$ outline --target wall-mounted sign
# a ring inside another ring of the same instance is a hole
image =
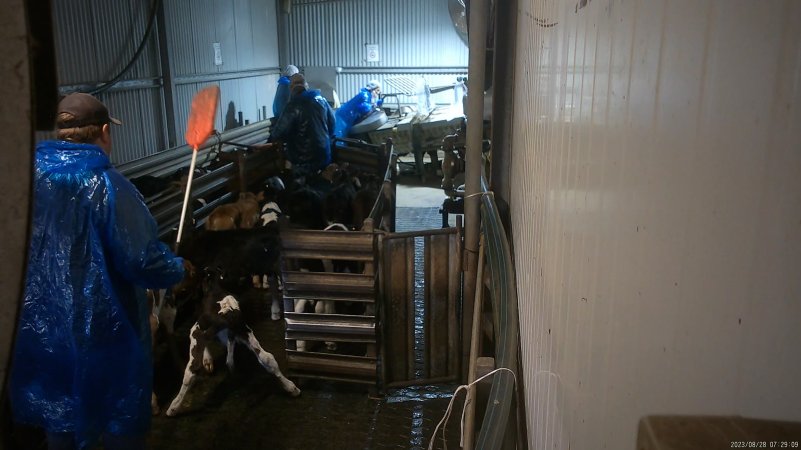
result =
[[[214,63],[217,67],[223,64],[221,53],[221,44],[217,42],[215,42],[214,44],[213,42],[214,58]]]
[[[379,46],[375,44],[365,44],[365,58],[367,62],[379,62]]]

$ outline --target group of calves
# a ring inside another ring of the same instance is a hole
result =
[[[186,300],[200,298],[200,312],[189,333],[189,361],[185,368],[181,388],[165,413],[169,416],[178,415],[187,392],[201,371],[212,372],[213,359],[207,346],[216,339],[227,349],[226,365],[233,370],[233,351],[236,343],[241,343],[251,350],[265,369],[276,376],[284,390],[295,397],[301,391],[281,373],[273,355],[263,349],[247,324],[237,299],[230,293],[239,291],[246,285],[269,288],[272,301],[271,318],[278,321],[281,317],[280,286],[281,251],[280,230],[284,228],[357,230],[370,212],[377,197],[382,194],[383,180],[371,174],[357,173],[348,167],[333,164],[312,178],[273,177],[265,181],[264,190],[257,193],[242,192],[236,202],[219,206],[206,218],[205,229],[185,238],[178,252],[184,258],[187,275],[183,281],[172,289],[172,300],[165,303],[163,296],[153,295],[154,306],[150,324],[155,336],[160,317],[167,333],[172,333],[176,314],[174,303],[192,304],[197,302]],[[153,414],[160,412],[155,394],[152,400]],[[296,311],[304,306],[296,304]]]

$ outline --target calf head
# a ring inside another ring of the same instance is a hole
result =
[[[285,184],[282,179],[278,176],[272,176],[265,180],[264,190],[265,200],[270,195],[276,195],[281,192],[285,190]]]
[[[337,173],[340,169],[339,165],[335,163],[330,163],[326,168],[321,171],[320,176],[324,179],[331,183],[334,183],[334,178]]]
[[[356,195],[356,191],[353,185],[349,183],[342,183],[333,188],[326,197],[323,203],[324,216],[327,223],[341,223],[351,228],[353,224],[353,213],[352,204]]]
[[[322,229],[325,225],[323,213],[323,201],[319,193],[307,186],[301,186],[285,196],[285,206],[284,211],[289,217],[291,224],[304,228],[313,229]]]

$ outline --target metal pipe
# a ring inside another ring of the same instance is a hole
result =
[[[471,347],[469,363],[468,380],[468,385],[476,380],[476,364],[480,351],[479,345],[480,341],[483,292],[482,286],[484,274],[484,254],[483,250],[484,246],[484,238],[482,234],[479,244],[479,252],[477,270],[477,276],[473,310],[474,314],[471,335]],[[466,450],[472,450],[474,446],[474,441],[475,413],[476,407],[475,403],[476,387],[475,385],[468,387],[466,397],[466,408],[464,428],[464,443],[463,448]]]
[[[469,49],[466,144],[465,193],[465,251],[467,272],[465,277],[464,298],[472,300],[475,290],[480,219],[479,210],[479,199],[482,155],[483,115],[487,25],[489,14],[488,0],[472,0],[470,4],[469,17]],[[472,314],[472,306],[469,301],[464,304],[464,330],[471,326]],[[462,373],[466,373],[466,365],[469,355],[469,339],[464,339],[462,353]]]
[[[158,14],[158,51],[160,60],[162,75],[161,83],[163,88],[162,102],[161,104],[165,130],[167,140],[166,147],[173,147],[178,145],[178,132],[175,113],[175,93],[176,87],[174,79],[175,70],[174,65],[173,52],[169,42],[167,29],[169,26],[165,9],[164,2],[160,2]]]
[[[149,156],[118,165],[117,169],[124,175],[129,178],[145,175],[161,176],[173,172],[176,168],[186,166],[190,159],[192,150],[190,146],[184,145],[164,150]],[[269,133],[269,124],[266,120],[258,123],[223,132],[220,138],[226,141],[235,141],[250,144],[266,140]],[[217,144],[216,140],[208,140],[199,149],[200,156],[204,156],[213,151]]]

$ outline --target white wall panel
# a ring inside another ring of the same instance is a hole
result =
[[[801,361],[795,356],[801,344],[797,323],[801,313],[801,117],[801,4],[794,2],[593,0],[578,10],[576,1],[530,0],[519,4],[512,166],[512,212],[531,448],[634,448],[637,421],[646,414],[729,414],[801,421]]]

